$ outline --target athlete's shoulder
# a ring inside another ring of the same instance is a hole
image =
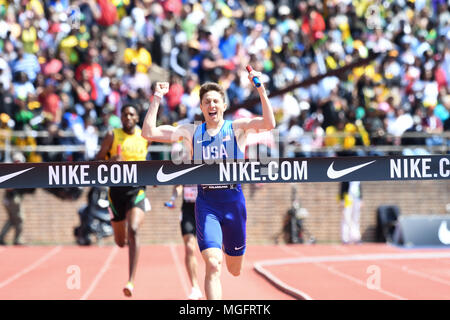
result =
[[[123,129],[121,128],[113,128],[109,131],[113,133],[117,133],[119,134],[124,133]]]
[[[230,120],[232,128],[235,130],[244,129],[249,123],[252,119],[250,118],[239,118],[241,119]]]
[[[197,123],[192,124],[191,131],[192,129],[192,134],[195,134],[200,132],[204,129],[202,129],[205,123],[199,122],[195,122]]]
[[[185,130],[192,131],[199,125],[195,123],[185,123],[180,125],[177,128],[177,130]]]
[[[110,132],[112,137],[116,139],[124,135],[125,135],[125,133],[122,128],[113,128],[113,129],[108,132]]]
[[[134,137],[135,135],[138,139],[142,139],[147,141],[147,139],[143,138],[141,132],[142,134],[142,129],[140,127],[136,127],[134,133]]]

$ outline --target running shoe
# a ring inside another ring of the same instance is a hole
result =
[[[176,208],[175,207],[175,206],[174,202],[170,201],[166,202],[165,201],[164,205],[169,208],[172,209]]]
[[[133,293],[134,287],[133,283],[129,282],[128,282],[125,287],[124,286],[123,292],[126,297],[131,297]]]
[[[195,287],[193,287],[189,296],[188,297],[189,300],[200,300],[203,296],[201,290]]]

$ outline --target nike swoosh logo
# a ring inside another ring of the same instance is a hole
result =
[[[158,172],[156,177],[159,182],[166,182],[174,179],[187,173],[203,166],[205,164],[202,164],[195,167],[188,168],[183,170],[168,174],[165,174],[163,171],[163,167],[165,166],[161,166]]]
[[[446,221],[442,221],[439,228],[438,235],[439,239],[443,244],[448,245],[450,244],[450,230],[448,230]]]
[[[238,250],[240,250],[246,246],[244,245],[240,247],[237,247],[233,248],[237,251]]]
[[[2,176],[0,176],[0,183],[4,183],[3,182],[15,177],[32,169],[34,169],[34,167],[33,167],[31,168],[30,168],[20,171],[9,174]]]
[[[334,162],[335,161],[332,162],[327,171],[327,176],[331,179],[336,179],[344,176],[350,173],[360,169],[366,166],[371,164],[377,160],[374,160],[360,165],[341,170],[336,170],[333,168]]]

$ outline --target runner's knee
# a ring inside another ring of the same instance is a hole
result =
[[[115,241],[116,245],[120,247],[121,248],[125,247],[126,243],[124,239],[117,239],[116,237]]]
[[[241,269],[239,268],[230,268],[229,271],[232,275],[236,277],[240,275],[241,271]]]
[[[208,273],[212,275],[212,274],[216,274],[220,273],[222,265],[222,260],[216,257],[208,257],[206,260],[206,268]]]
[[[136,242],[136,241],[138,234],[138,229],[137,227],[129,226],[128,231],[128,238],[130,242]]]
[[[227,268],[228,270],[232,275],[237,277],[238,276],[241,274],[241,270],[242,270],[241,266],[237,265],[227,265]]]
[[[192,237],[188,239],[185,244],[185,251],[186,255],[193,255],[195,251],[196,247],[196,241],[194,237]]]

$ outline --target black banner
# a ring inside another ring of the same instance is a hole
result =
[[[6,164],[0,165],[0,188],[44,188],[86,186],[115,186],[148,185],[201,184],[267,183],[327,182],[346,181],[420,180],[445,180],[450,178],[450,155],[434,155],[429,156],[369,157],[296,158],[265,159],[258,161],[244,161],[205,163],[176,164],[171,161],[127,161],[111,162],[107,161]]]

